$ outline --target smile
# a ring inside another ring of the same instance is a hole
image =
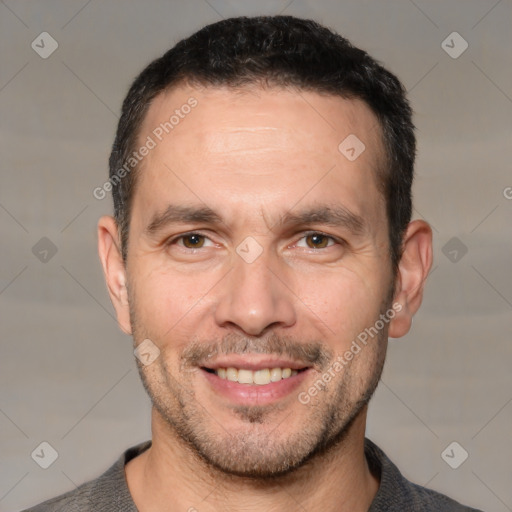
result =
[[[313,367],[307,363],[285,358],[259,354],[231,354],[221,356],[212,361],[199,365],[200,373],[206,381],[210,389],[218,396],[222,396],[231,403],[242,405],[264,405],[293,396],[314,371]]]
[[[277,382],[289,378],[298,374],[300,370],[292,369],[288,367],[280,368],[282,367],[265,368],[254,370],[230,367],[213,369],[205,368],[206,371],[216,374],[219,378],[242,384],[253,385],[266,385],[272,382]]]

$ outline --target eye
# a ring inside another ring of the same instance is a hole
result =
[[[203,234],[194,232],[192,233],[187,233],[179,236],[169,241],[167,245],[172,245],[176,244],[187,249],[199,249],[205,247],[208,240],[211,244],[211,240]]]
[[[300,241],[305,240],[306,246],[298,244],[297,245],[302,247],[306,247],[312,249],[323,249],[333,245],[335,243],[337,243],[337,240],[330,236],[319,232],[310,232],[301,238]]]

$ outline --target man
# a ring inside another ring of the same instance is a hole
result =
[[[133,336],[140,376],[152,402],[152,440],[130,449],[105,474],[71,492],[32,509],[36,511],[289,511],[472,511],[442,495],[408,482],[380,449],[364,436],[368,403],[380,379],[389,337],[401,337],[409,331],[432,261],[432,232],[423,220],[410,221],[415,140],[410,108],[399,80],[347,40],[312,21],[280,16],[230,19],[208,26],[180,43],[141,72],[126,97],[110,160],[110,187],[113,193],[115,217],[103,217],[98,224],[99,253],[121,330]]]

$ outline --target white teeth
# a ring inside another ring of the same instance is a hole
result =
[[[226,369],[226,376],[227,380],[235,382],[239,381],[238,380],[238,373],[237,369],[231,367]]]
[[[288,368],[266,368],[255,371],[244,369],[237,369],[233,367],[226,368],[219,368],[215,370],[217,376],[223,379],[244,384],[248,384],[265,385],[271,382],[276,382],[297,375],[299,371]]]
[[[270,379],[273,383],[274,382],[281,380],[282,376],[282,372],[281,368],[272,368],[270,372]]]
[[[253,382],[253,373],[251,370],[239,369],[238,372],[238,382],[244,384],[252,384]]]
[[[288,378],[291,376],[291,369],[289,368],[284,368],[282,371],[282,377],[283,379]]]
[[[256,384],[260,385],[264,385],[270,383],[270,370],[268,369],[262,369],[264,370],[260,370],[253,372],[253,382]]]

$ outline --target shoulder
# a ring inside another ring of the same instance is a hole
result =
[[[73,490],[27,509],[21,512],[130,512],[137,512],[127,486],[124,469],[126,463],[144,451],[151,445],[151,441],[146,441],[125,451],[113,465],[99,477],[83,484]]]
[[[95,490],[98,482],[102,477],[83,484],[76,489],[44,502],[40,504],[25,510],[22,512],[70,512],[91,510],[92,504],[92,500],[95,494]]]
[[[369,439],[365,439],[365,454],[372,472],[380,476],[380,486],[369,511],[374,512],[386,511],[391,512],[418,512],[435,510],[439,512],[482,512],[464,505],[440,493],[413,483],[406,479],[381,449]]]

